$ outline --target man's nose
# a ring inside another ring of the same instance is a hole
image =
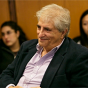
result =
[[[43,29],[41,29],[39,33],[40,38],[41,37],[45,35],[43,34],[45,34]]]

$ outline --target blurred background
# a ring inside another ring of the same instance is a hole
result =
[[[80,35],[79,26],[79,22],[81,14],[87,9],[88,9],[88,0],[0,0],[0,26],[3,22],[11,20],[16,22],[19,23],[17,24],[21,26],[26,35],[29,39],[33,39],[37,38],[36,31],[37,25],[36,27],[37,23],[37,17],[34,15],[36,15],[36,11],[40,10],[41,8],[42,7],[46,5],[54,3],[64,7],[68,9],[70,11],[71,17],[71,23],[69,37],[73,39],[75,37]]]

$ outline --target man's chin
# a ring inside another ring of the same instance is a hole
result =
[[[43,47],[45,46],[45,43],[43,42],[39,42],[39,45]]]

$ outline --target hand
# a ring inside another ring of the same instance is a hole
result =
[[[8,88],[24,88],[20,86],[13,86],[15,87],[11,86]]]
[[[33,88],[42,88],[40,87],[30,87]]]

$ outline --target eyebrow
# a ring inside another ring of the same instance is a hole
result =
[[[52,28],[46,27],[43,28],[47,29],[51,29]],[[42,27],[39,25],[37,25],[37,27]]]
[[[41,26],[37,24],[37,28],[39,26]]]

